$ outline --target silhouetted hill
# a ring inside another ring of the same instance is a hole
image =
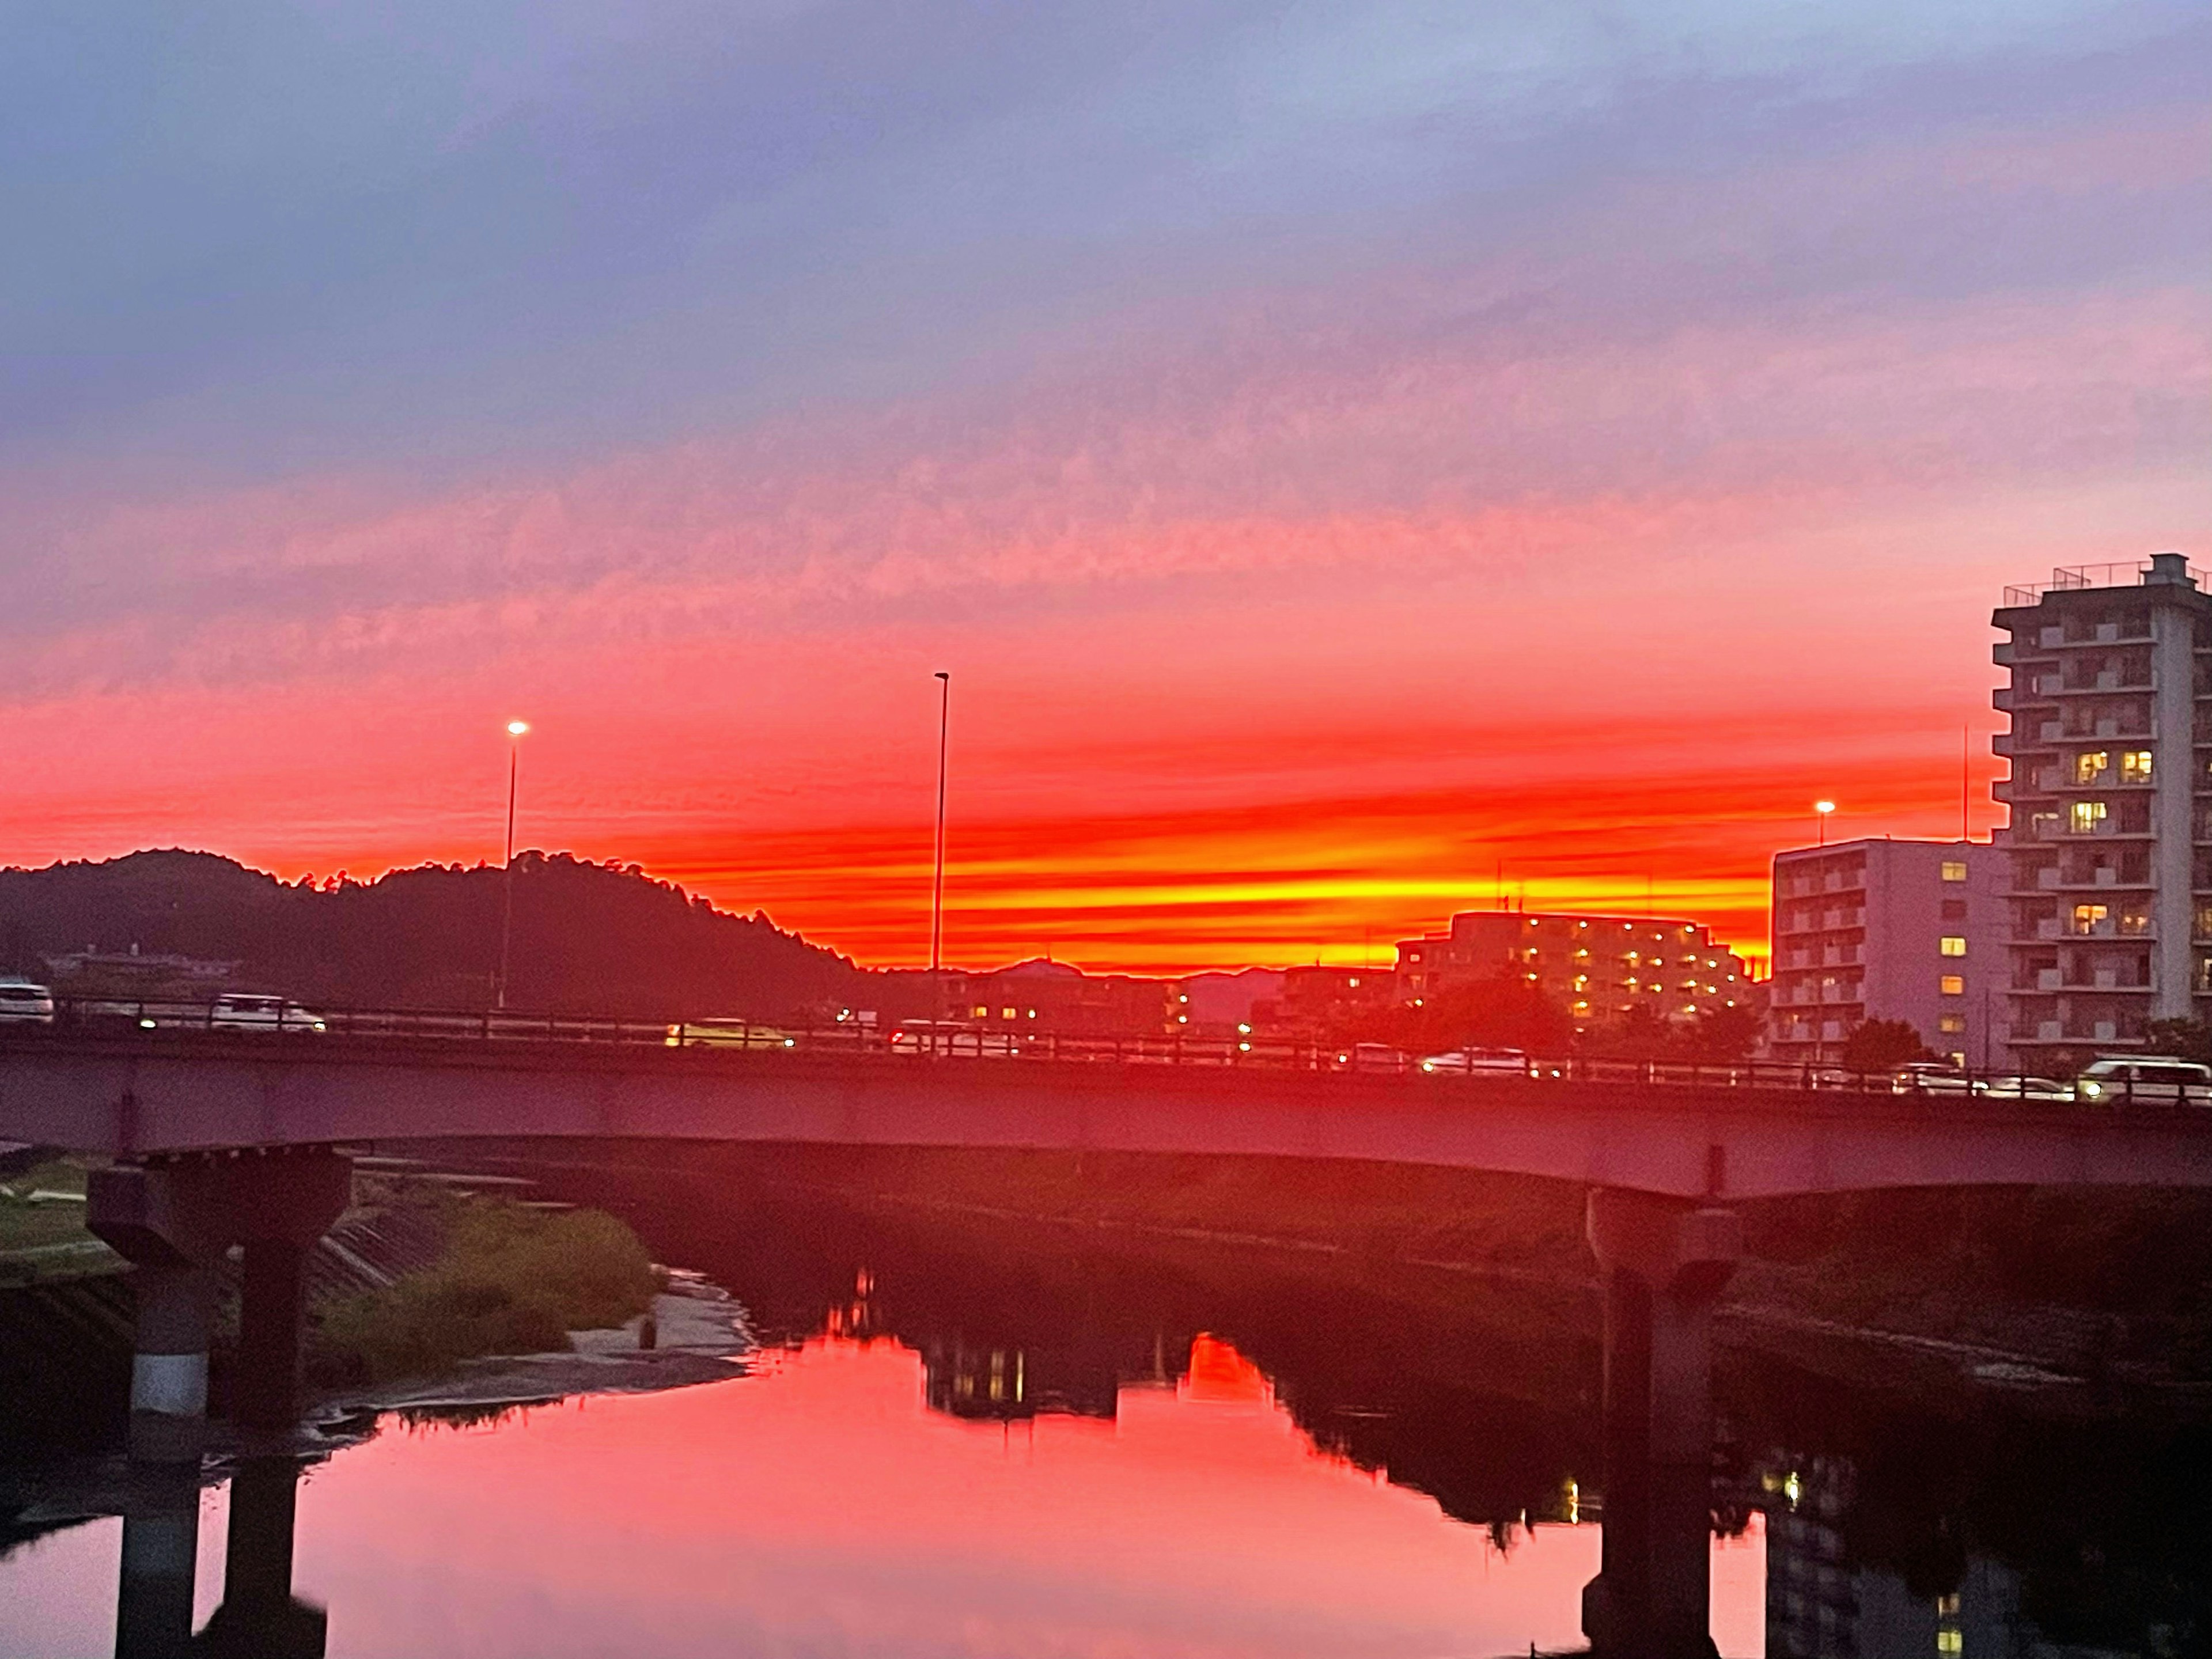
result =
[[[228,981],[334,1006],[480,1007],[486,1005],[498,951],[503,873],[495,867],[434,865],[319,887],[287,884],[215,854],[164,849],[108,860],[0,871],[0,966],[64,981],[125,975],[137,965],[107,959],[139,952],[146,979],[167,971],[144,958],[171,957],[236,964]],[[737,917],[639,871],[526,852],[517,857],[509,1005],[519,1009],[647,1015],[724,1013],[776,1019],[813,1003],[850,1000],[866,985],[890,988],[842,957],[777,928],[763,915]],[[96,959],[76,965],[49,960],[89,951]]]

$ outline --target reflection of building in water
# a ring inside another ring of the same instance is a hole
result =
[[[1933,1594],[1914,1589],[1898,1571],[1849,1560],[1842,1529],[1854,1495],[1854,1471],[1847,1460],[1816,1457],[1779,1465],[1765,1482],[1775,1500],[1766,1531],[1767,1651],[1771,1659],[2124,1659],[2120,1654],[2048,1642],[2021,1612],[2021,1579],[2011,1568],[1986,1556],[1969,1554],[1949,1589]]]
[[[923,1348],[926,1402],[930,1409],[969,1420],[1022,1421],[1042,1414],[1077,1415],[1111,1420],[1115,1417],[1119,1376],[1113,1364],[1096,1363],[1082,1353],[1018,1347],[970,1347],[959,1339],[928,1342]]]

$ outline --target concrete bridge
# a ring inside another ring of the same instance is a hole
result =
[[[93,1036],[33,1032],[0,1037],[0,1136],[112,1156],[90,1187],[90,1225],[137,1266],[139,1319],[133,1389],[133,1452],[145,1465],[197,1463],[202,1444],[213,1265],[235,1249],[244,1262],[238,1416],[248,1430],[282,1434],[295,1419],[301,1256],[347,1203],[349,1146],[423,1139],[562,1137],[1267,1156],[1459,1168],[1572,1180],[1589,1189],[1588,1232],[1604,1286],[1606,1500],[1601,1573],[1586,1592],[1584,1623],[1597,1653],[1709,1655],[1707,1542],[1711,1508],[1711,1309],[1741,1253],[1739,1200],[1887,1188],[1984,1185],[2212,1187],[2212,1108],[2142,1104],[2115,1109],[1919,1095],[1488,1076],[1362,1076],[1300,1069],[554,1042],[374,1039],[293,1034]],[[157,1576],[177,1566],[148,1519],[137,1555],[126,1523],[125,1606],[170,1609],[154,1623],[171,1638],[191,1595]]]

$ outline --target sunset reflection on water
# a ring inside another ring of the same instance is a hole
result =
[[[923,1356],[889,1340],[828,1334],[766,1357],[752,1376],[659,1395],[598,1398],[532,1409],[487,1428],[387,1430],[313,1471],[300,1498],[298,1594],[329,1608],[331,1656],[876,1655],[946,1659],[1486,1656],[1579,1646],[1579,1591],[1598,1566],[1598,1527],[1547,1523],[1492,1533],[1448,1519],[1433,1500],[1314,1449],[1255,1368],[1227,1344],[1201,1337],[1175,1377],[1121,1387],[1112,1419],[1063,1414],[964,1420],[927,1409]],[[0,1637],[38,1636],[40,1653],[102,1653],[112,1632],[115,1522],[53,1536],[1,1566]],[[1717,1553],[1716,1630],[1726,1655],[1759,1653],[1761,1552],[1756,1534]],[[201,1617],[221,1598],[221,1493],[202,1528]]]

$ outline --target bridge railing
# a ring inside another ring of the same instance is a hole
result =
[[[1578,1083],[1949,1097],[2044,1103],[2076,1099],[2075,1085],[2011,1074],[1920,1066],[1863,1072],[1791,1062],[1631,1058],[1598,1054],[1524,1055],[1510,1050],[1461,1050],[1426,1056],[1373,1042],[1337,1045],[1249,1033],[1207,1037],[1178,1032],[1121,1036],[1013,1030],[957,1022],[915,1021],[888,1026],[844,1020],[819,1024],[727,1018],[653,1019],[500,1010],[313,1009],[276,998],[193,1000],[56,999],[50,1021],[0,1023],[0,1035],[44,1028],[56,1036],[94,1034],[122,1037],[264,1036],[271,1042],[301,1042],[337,1036],[368,1041],[496,1044],[561,1044],[783,1054],[806,1053],[998,1063],[1248,1068],[1364,1076],[1425,1076],[1443,1083]],[[2157,1103],[2212,1105],[2212,1085],[2136,1085],[2130,1081],[2087,1098],[2111,1107]]]

